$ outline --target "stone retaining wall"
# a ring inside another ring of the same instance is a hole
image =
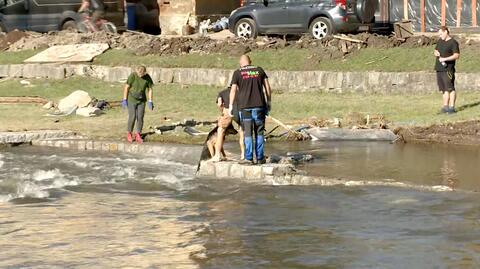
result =
[[[0,132],[0,144],[14,144],[29,143],[35,140],[44,139],[49,139],[70,138],[74,136],[75,134],[69,131],[47,130],[43,130],[41,131],[36,131],[14,132]]]
[[[339,72],[314,71],[268,71],[273,89],[291,92],[318,91],[350,92],[395,94],[434,92],[437,88],[435,72]],[[131,71],[131,67],[114,67],[91,65],[28,64],[15,64],[11,65],[0,65],[0,77],[39,78],[61,79],[73,76],[85,76],[99,79],[110,82],[122,82],[126,80]],[[230,82],[233,70],[195,68],[159,68],[153,67],[147,69],[155,83],[174,83],[190,85],[200,85],[225,86]],[[467,91],[479,91],[480,77],[474,73],[462,73],[457,75],[456,85],[458,90]]]

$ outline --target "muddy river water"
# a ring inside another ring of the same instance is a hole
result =
[[[393,145],[386,143],[309,142],[292,144],[270,144],[268,150],[273,153],[302,152],[313,154],[317,160],[302,167],[312,175],[359,180],[392,180],[404,182],[409,186],[422,185],[451,187],[426,190],[407,188],[356,185],[328,187],[322,186],[278,186],[258,185],[235,180],[195,179],[197,155],[180,160],[174,158],[144,157],[123,154],[87,153],[32,147],[17,147],[0,150],[0,268],[480,268],[480,148],[420,145]]]

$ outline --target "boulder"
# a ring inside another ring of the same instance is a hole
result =
[[[63,112],[69,111],[72,107],[76,107],[81,108],[88,106],[92,100],[92,99],[87,92],[79,90],[77,90],[66,97],[60,101],[58,105],[58,109]]]

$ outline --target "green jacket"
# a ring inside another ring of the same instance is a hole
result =
[[[152,88],[153,86],[153,81],[150,76],[151,75],[146,74],[142,77],[139,77],[136,73],[132,73],[128,78],[127,83],[129,86],[128,98],[128,102],[134,103],[136,104],[144,102],[148,101],[147,100],[146,93],[147,89]]]

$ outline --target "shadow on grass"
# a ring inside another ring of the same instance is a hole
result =
[[[475,107],[480,105],[480,101],[476,101],[478,102],[474,102],[469,104],[463,105],[459,107],[457,107],[457,111],[461,111],[471,108]]]

